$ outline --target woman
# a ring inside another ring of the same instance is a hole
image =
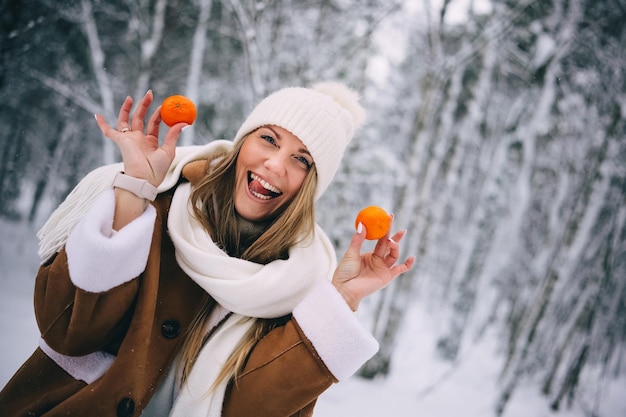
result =
[[[332,245],[314,220],[314,203],[331,182],[346,146],[365,117],[356,94],[339,83],[322,83],[310,88],[285,88],[259,102],[231,141],[215,141],[201,147],[175,147],[184,122],[170,128],[159,148],[159,108],[143,126],[153,95],[148,91],[131,117],[132,99],[125,99],[114,130],[97,114],[98,127],[118,146],[124,163],[97,169],[84,179],[53,214],[40,233],[42,264],[35,283],[35,311],[42,337],[39,347],[0,393],[0,414],[8,416],[36,415],[161,416],[311,416],[317,397],[330,385],[353,374],[379,347],[353,314],[362,298],[381,288],[413,265],[413,257],[396,265],[403,231],[379,240],[372,253],[359,253],[366,232],[360,227],[338,267]]]

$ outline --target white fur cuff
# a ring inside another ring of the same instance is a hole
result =
[[[303,300],[296,307],[293,312],[293,316],[324,362],[333,375],[340,381],[350,377],[369,359],[378,351],[378,342],[363,326],[339,293],[328,280],[319,280]]]
[[[41,338],[39,345],[42,351],[60,367],[75,379],[83,381],[89,384],[93,382],[102,376],[109,369],[115,358],[114,355],[101,351],[96,352],[83,356],[76,356],[74,357],[61,354],[55,351]]]
[[[114,233],[112,228],[115,206],[115,197],[113,189],[108,189],[97,198],[87,213],[76,226],[69,235],[66,244],[69,271],[72,282],[78,287],[86,291],[96,293],[104,292],[131,280],[141,274],[145,268],[149,253],[156,216],[156,210],[153,206],[149,205],[142,215],[118,231]]]

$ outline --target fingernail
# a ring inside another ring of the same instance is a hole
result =
[[[146,93],[146,95],[151,94],[152,94],[152,90],[150,88]]]
[[[360,221],[357,227],[357,233],[360,234],[363,232],[363,225]]]
[[[96,121],[98,120],[97,115],[98,114],[94,114],[94,117]]]
[[[184,126],[181,130],[181,132],[183,132],[190,127],[192,126],[189,125]]]

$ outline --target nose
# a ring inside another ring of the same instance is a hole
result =
[[[286,175],[286,167],[285,156],[280,152],[276,152],[265,160],[264,164],[266,168],[275,174],[282,177]]]

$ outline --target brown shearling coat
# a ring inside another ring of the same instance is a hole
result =
[[[38,348],[0,392],[0,415],[7,417],[30,416],[93,416],[110,417],[139,416],[167,372],[182,344],[197,310],[208,295],[179,268],[174,257],[174,249],[166,231],[167,213],[172,193],[163,193],[153,203],[157,209],[157,217],[146,270],[138,278],[103,293],[90,293],[77,288],[70,281],[65,250],[61,250],[56,256],[40,268],[36,278],[34,299],[36,317],[42,337],[51,348],[65,355],[78,356],[104,350],[116,355],[115,361],[104,375],[90,384],[75,380]],[[326,367],[293,317],[286,324],[271,331],[253,350],[237,383],[231,385],[226,394],[223,417],[268,417],[311,416],[316,398],[336,380]]]

